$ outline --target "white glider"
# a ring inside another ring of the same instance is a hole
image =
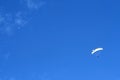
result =
[[[100,51],[104,49],[102,48],[97,48],[93,50],[92,50],[91,54],[93,54],[97,52],[98,51]]]

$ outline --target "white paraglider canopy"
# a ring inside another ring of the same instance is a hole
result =
[[[94,54],[99,51],[103,50],[103,48],[97,48],[93,50],[92,50],[91,54]]]

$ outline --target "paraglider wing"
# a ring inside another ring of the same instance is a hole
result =
[[[98,51],[103,50],[103,48],[97,48],[93,50],[92,50],[91,54],[93,54],[97,52]]]

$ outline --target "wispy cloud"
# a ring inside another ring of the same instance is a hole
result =
[[[0,14],[0,24],[4,22],[5,21],[4,17]]]
[[[51,80],[48,74],[46,73],[48,72],[39,73],[36,72],[32,73],[32,74],[30,78],[30,80],[32,79],[33,80]]]
[[[26,0],[27,6],[29,9],[38,9],[42,7],[45,3],[45,2],[38,0]]]
[[[0,33],[5,34],[3,33],[11,34],[12,29],[11,28],[13,24],[12,19],[12,18],[11,14],[6,13],[2,12],[2,14],[0,16]]]
[[[8,80],[17,80],[13,77],[12,77]]]
[[[10,53],[6,53],[4,56],[5,59],[8,60],[10,56]]]
[[[23,0],[22,4],[19,6],[23,6],[27,8],[26,9],[22,9],[14,12],[17,12],[15,13],[9,11],[9,13],[7,12],[0,11],[0,33],[2,34],[13,35],[15,30],[16,32],[19,28],[20,29],[28,23],[29,23],[30,19],[31,21],[31,16],[34,17],[33,14],[34,12],[35,14],[37,9],[38,10],[46,3],[44,1],[36,0]]]
[[[15,72],[14,74],[10,75],[7,75],[7,74],[3,76],[0,75],[0,80],[53,80],[47,75],[49,74],[39,74],[35,73],[37,74],[33,73],[35,74],[33,75],[28,74],[30,75],[25,74],[27,75],[24,74],[25,77],[18,77],[14,75],[15,74],[16,74]],[[21,76],[23,75],[21,74],[20,74]],[[30,72],[29,71],[29,73],[30,73]]]
[[[0,80],[18,80],[13,77],[10,77],[6,75],[1,77],[0,75]]]
[[[50,80],[50,76],[49,78],[48,75],[45,71],[43,74],[38,76],[40,80]]]
[[[15,15],[15,19],[14,20],[16,25],[21,26],[23,26],[28,23],[29,19],[28,19],[24,16],[28,16],[22,12],[17,12]]]
[[[3,34],[12,35],[14,29],[15,29],[14,25],[15,27],[14,19],[15,19],[13,15],[9,13],[1,12],[5,15],[1,15],[0,22],[0,33]]]

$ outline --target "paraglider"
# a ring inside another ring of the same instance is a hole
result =
[[[92,50],[91,54],[95,54],[97,51],[103,50],[103,48],[97,48],[93,50]]]
[[[104,49],[102,48],[97,48],[93,50],[92,50],[91,54],[94,55],[95,54],[98,58],[99,56],[98,51],[100,51]]]

